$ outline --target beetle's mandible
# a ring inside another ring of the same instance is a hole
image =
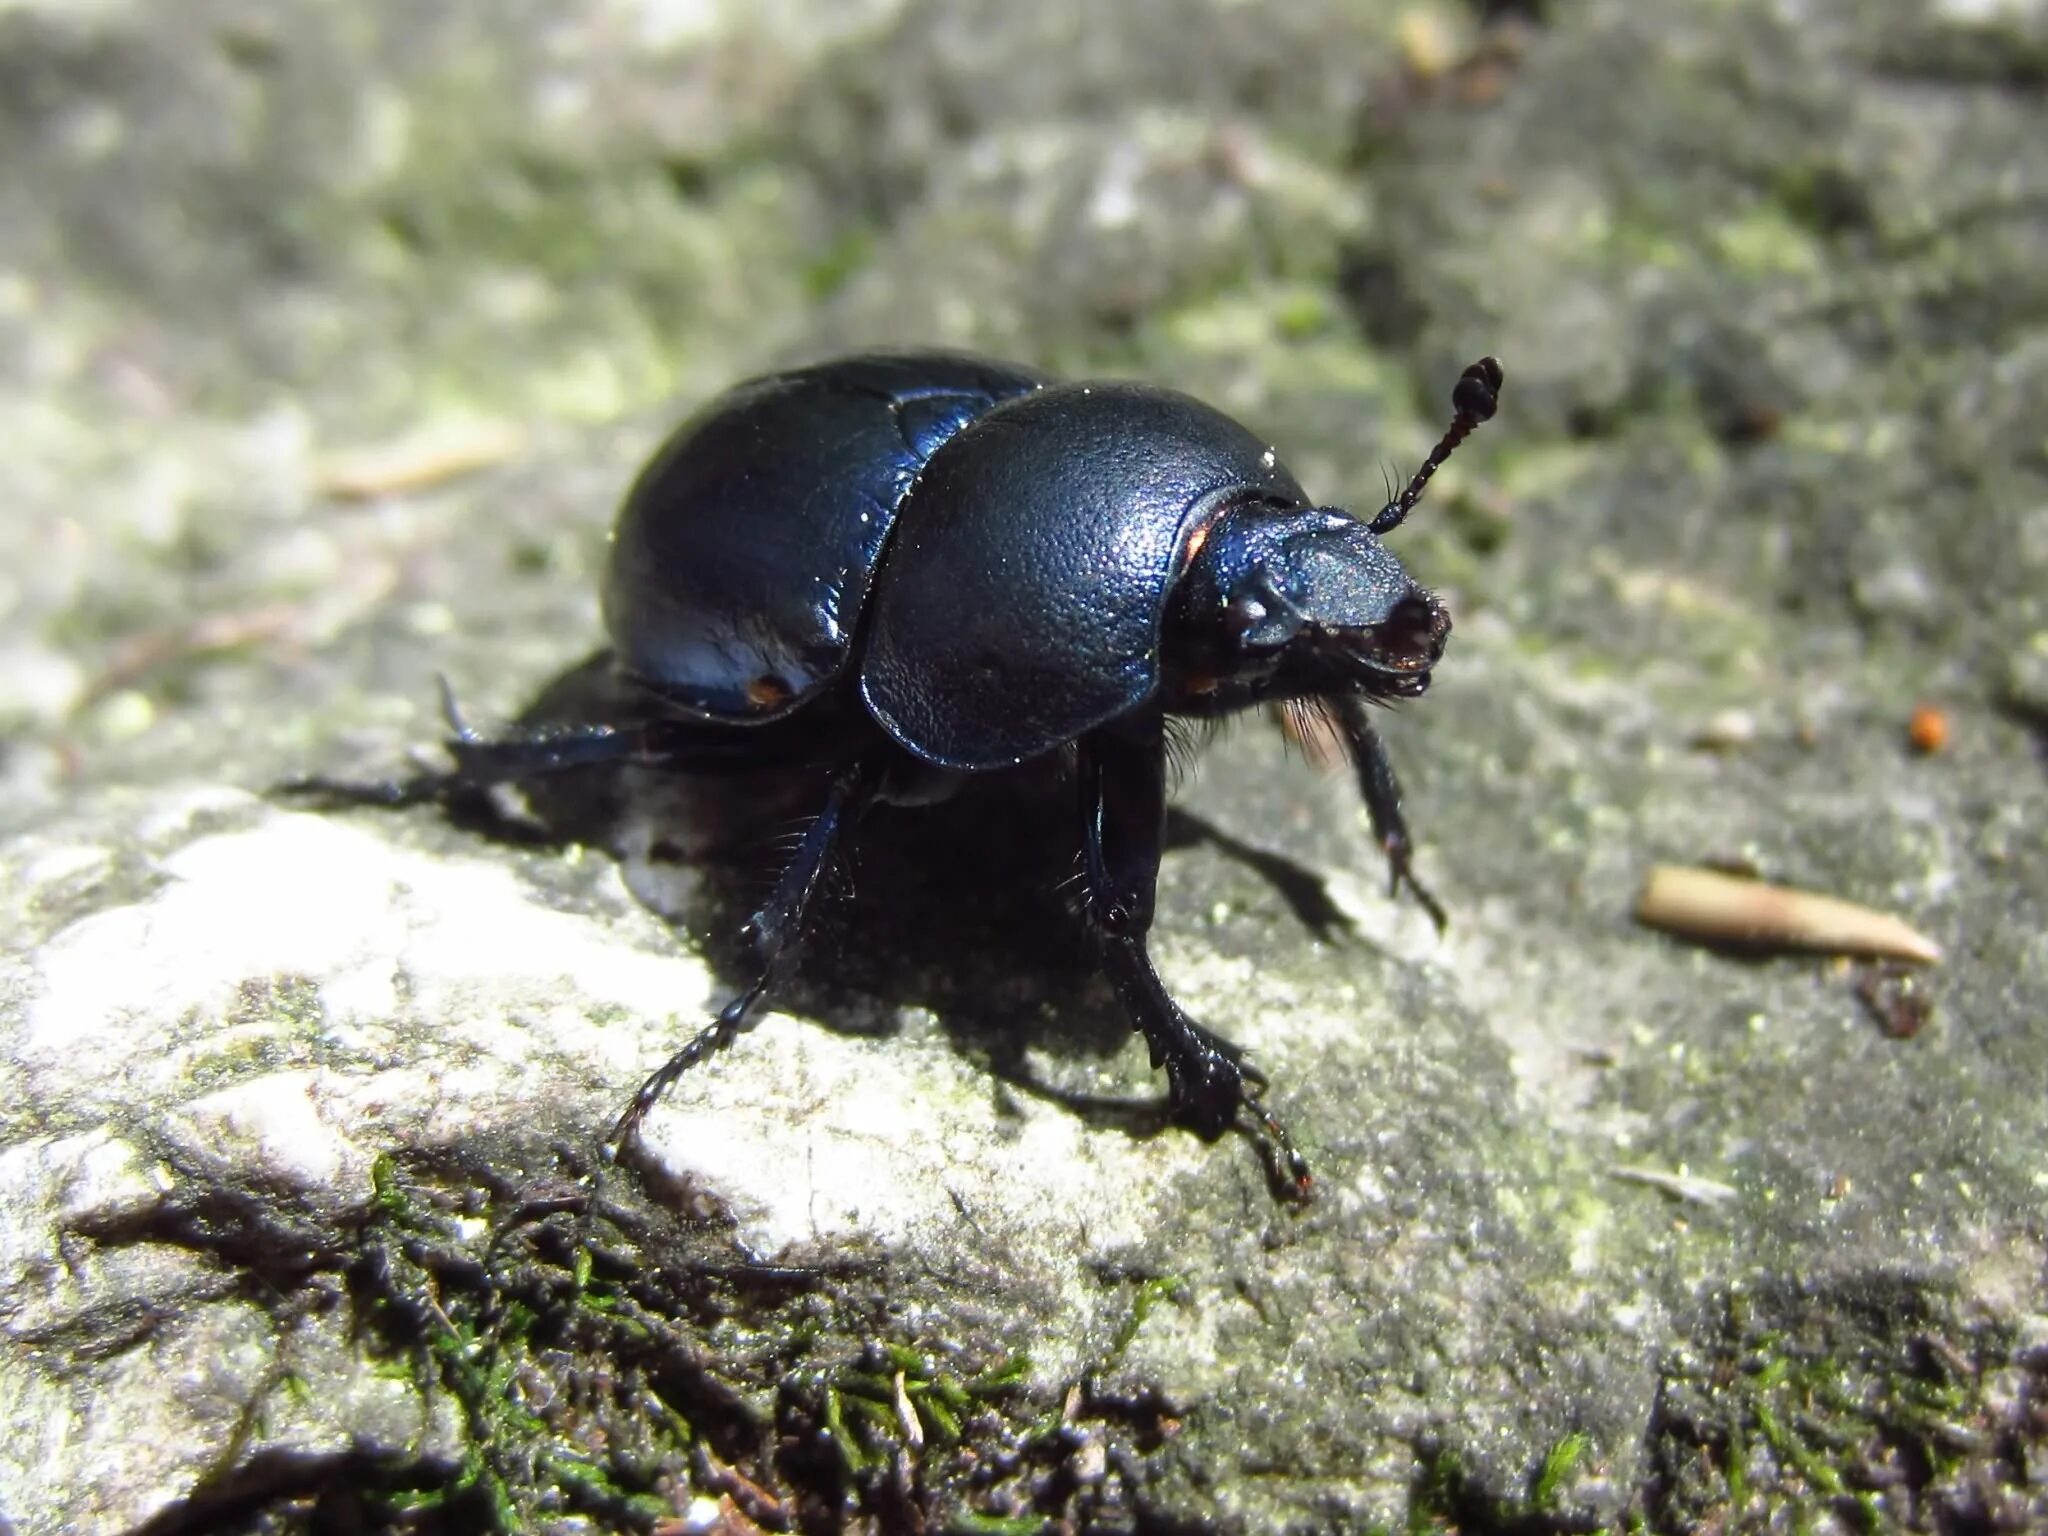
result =
[[[1257,1095],[1264,1082],[1235,1046],[1196,1023],[1171,999],[1146,952],[1165,825],[1168,723],[1281,702],[1319,714],[1346,746],[1395,888],[1407,884],[1441,924],[1442,910],[1414,879],[1396,779],[1367,707],[1424,692],[1452,625],[1445,609],[1381,543],[1416,505],[1435,470],[1496,407],[1503,371],[1492,357],[1471,365],[1456,384],[1452,425],[1407,485],[1368,521],[1313,504],[1270,447],[1229,418],[1183,393],[1128,383],[1065,383],[1007,364],[946,353],[868,354],[758,378],[729,390],[674,434],[639,475],[617,520],[602,597],[616,672],[654,702],[649,717],[486,740],[451,719],[453,768],[354,794],[388,803],[430,799],[598,763],[631,763],[677,772],[790,767],[815,774],[815,817],[748,928],[759,959],[755,981],[645,1081],[612,1133],[628,1137],[681,1073],[734,1041],[795,964],[812,906],[848,827],[875,803],[928,803],[966,781],[1072,749],[1085,916],[1116,994],[1167,1075],[1175,1113],[1204,1138],[1240,1123],[1264,1135],[1296,1191],[1308,1191],[1308,1169]],[[310,779],[300,789],[350,789]]]

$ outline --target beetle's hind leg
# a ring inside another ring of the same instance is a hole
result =
[[[446,677],[438,678],[442,716],[447,732],[442,744],[454,764],[449,770],[421,769],[390,780],[353,781],[322,776],[304,776],[275,785],[271,793],[331,805],[369,805],[385,807],[455,802],[502,784],[512,784],[583,768],[638,764],[700,771],[745,770],[761,766],[765,759],[754,736],[663,717],[636,719],[620,723],[586,722],[537,725],[492,738],[479,733],[464,718]]]
[[[271,793],[331,805],[368,805],[390,807],[449,801],[467,793],[574,768],[650,758],[652,721],[622,728],[603,724],[548,726],[490,739],[468,725],[445,675],[437,679],[442,717],[447,732],[442,744],[455,765],[448,770],[417,768],[409,774],[385,780],[347,780],[318,774],[293,778],[274,786]]]
[[[1214,1139],[1248,1115],[1254,1134],[1262,1134],[1272,1169],[1296,1197],[1309,1191],[1310,1171],[1277,1120],[1262,1106],[1256,1092],[1266,1079],[1245,1062],[1242,1050],[1196,1023],[1171,998],[1152,963],[1145,943],[1154,913],[1157,873],[1165,836],[1165,741],[1162,717],[1157,711],[1104,726],[1081,740],[1077,763],[1082,822],[1087,918],[1101,941],[1103,966],[1123,1006],[1148,1043],[1153,1064],[1166,1068],[1174,1109],[1197,1134]]]
[[[833,864],[842,834],[871,805],[882,780],[881,766],[872,756],[849,763],[831,778],[823,808],[805,831],[770,895],[747,922],[745,933],[757,950],[762,968],[754,981],[720,1010],[712,1023],[700,1031],[646,1079],[607,1137],[615,1145],[634,1133],[657,1103],[683,1074],[729,1045],[757,1021],[757,1009],[771,989],[787,981],[796,967],[814,898]]]

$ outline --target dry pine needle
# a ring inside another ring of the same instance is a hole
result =
[[[1704,942],[1889,958],[1933,964],[1942,957],[1938,945],[1893,915],[1837,898],[1697,867],[1663,865],[1652,868],[1636,906],[1636,918],[1645,925]]]

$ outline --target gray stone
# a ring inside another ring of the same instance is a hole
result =
[[[0,1524],[25,1533],[389,1518],[428,1489],[456,1521],[567,1529],[805,1519],[1359,1529],[1416,1524],[2038,1523],[2048,1122],[2048,566],[2041,97],[2048,19],[2040,5],[1493,6],[1502,18],[1376,3],[493,5],[180,4],[0,7],[0,728]],[[940,342],[1177,384],[1246,417],[1321,497],[1369,508],[1431,442],[1458,367],[1490,350],[1508,369],[1502,416],[1451,464],[1400,540],[1458,618],[1436,689],[1388,724],[1448,933],[1391,898],[1356,799],[1250,725],[1211,743],[1180,804],[1210,830],[1168,855],[1156,950],[1177,996],[1256,1056],[1319,1178],[1305,1210],[1275,1203],[1253,1150],[1161,1126],[1158,1081],[1048,899],[974,883],[979,841],[944,832],[929,885],[877,854],[781,1010],[665,1102],[622,1164],[599,1147],[631,1089],[732,987],[730,871],[669,858],[659,813],[628,820],[617,851],[522,846],[432,813],[322,812],[257,793],[292,772],[388,773],[431,737],[437,671],[482,722],[516,716],[598,643],[594,580],[617,495],[676,414],[751,368],[876,342]],[[1656,862],[1723,862],[1897,912],[1942,943],[1926,1027],[1893,1039],[1858,995],[1888,983],[1843,962],[1698,950],[1630,924],[1633,893]],[[1923,701],[1948,714],[1946,749],[1916,755],[1905,723]]]

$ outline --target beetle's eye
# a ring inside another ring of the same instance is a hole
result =
[[[1288,594],[1262,575],[1249,582],[1234,595],[1225,610],[1225,623],[1229,637],[1239,647],[1254,650],[1270,650],[1286,644],[1301,628],[1302,616]]]

